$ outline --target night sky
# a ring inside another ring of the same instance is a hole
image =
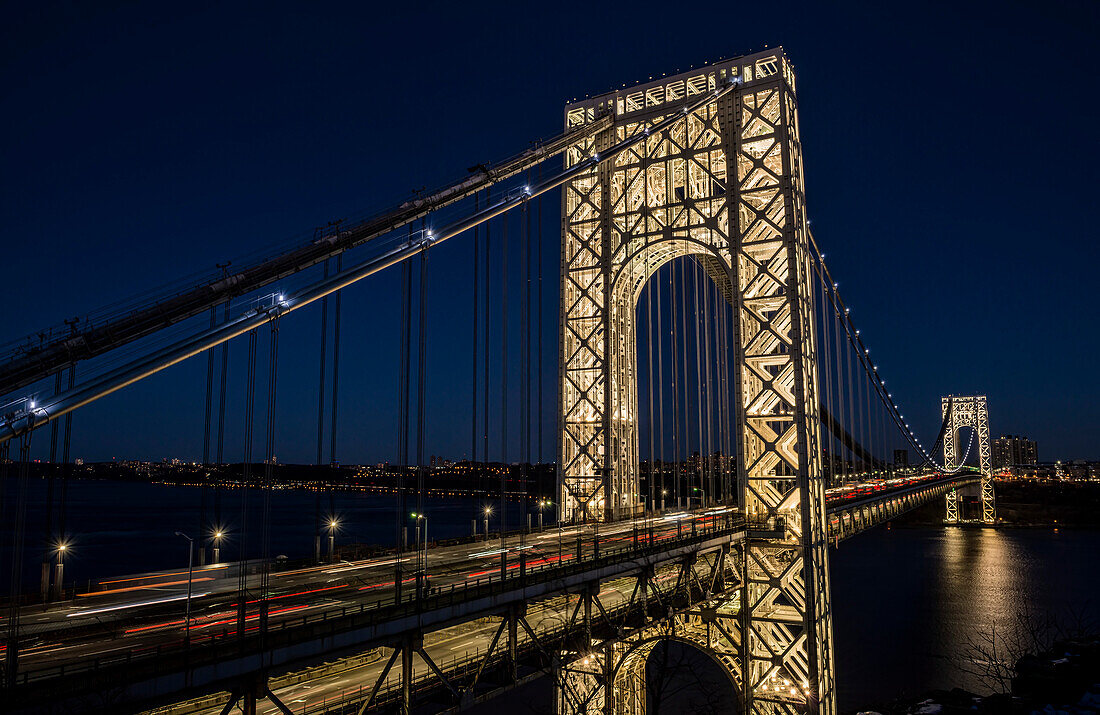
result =
[[[1097,295],[1100,252],[1095,226],[1100,8],[1094,1],[1037,3],[628,3],[384,3],[312,4],[8,3],[0,29],[0,224],[6,285],[0,342],[243,256],[285,244],[332,219],[364,214],[464,175],[467,166],[511,155],[560,130],[565,101],[728,57],[783,44],[797,71],[809,208],[815,232],[863,336],[908,418],[930,445],[939,425],[939,397],[948,392],[989,394],[992,432],[1026,434],[1038,441],[1040,459],[1100,458]],[[339,459],[351,462],[393,459],[397,372],[397,276],[393,273],[345,292]],[[200,456],[205,362],[200,358],[86,408],[75,415],[73,455],[87,458]],[[470,242],[460,239],[437,249],[431,263],[427,453],[459,457],[468,454]],[[312,307],[284,321],[276,453],[282,462],[313,460],[316,425],[317,311]],[[558,205],[556,195],[544,203],[546,458],[552,458],[557,343]],[[232,346],[228,458],[240,459],[242,342]],[[36,455],[43,455],[49,439],[36,437]]]

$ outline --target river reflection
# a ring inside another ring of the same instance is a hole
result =
[[[957,669],[968,639],[995,622],[998,630],[1016,628],[1016,614],[1030,607],[1036,614],[1065,616],[1070,610],[1095,607],[1091,599],[1100,584],[1100,577],[1092,566],[1100,539],[1098,531],[936,528],[906,529],[877,529],[841,544],[832,559],[834,626],[839,697],[842,711],[870,707],[907,694],[915,695],[929,689],[959,687],[985,692],[977,679]]]

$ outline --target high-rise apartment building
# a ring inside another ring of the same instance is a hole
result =
[[[1003,435],[992,442],[992,465],[994,469],[1024,465],[1035,465],[1037,461],[1037,447],[1035,442],[1023,436],[1009,435]]]

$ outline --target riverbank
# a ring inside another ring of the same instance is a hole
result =
[[[1100,482],[1014,481],[995,481],[994,486],[999,524],[1016,528],[1100,528]],[[937,499],[895,520],[892,526],[905,527],[942,526],[945,508],[942,500]]]

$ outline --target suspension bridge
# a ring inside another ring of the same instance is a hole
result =
[[[646,660],[659,642],[678,641],[703,650],[727,675],[730,701],[749,713],[836,712],[828,549],[918,506],[942,499],[947,523],[996,524],[985,397],[942,396],[940,433],[926,446],[911,429],[850,315],[808,222],[794,69],[781,48],[719,62],[566,105],[563,132],[501,162],[476,165],[461,179],[360,220],[333,222],[296,245],[243,265],[222,264],[209,276],[12,341],[0,359],[0,446],[4,483],[16,485],[4,517],[11,525],[11,590],[4,621],[4,703],[15,712],[256,712],[259,706],[287,713],[458,711],[544,676],[554,679],[555,712],[642,713],[646,708]],[[26,498],[32,438],[49,440],[49,461],[67,465],[77,410],[191,358],[206,357],[202,463],[209,473],[224,464],[230,344],[247,372],[237,554],[226,554],[203,487],[203,516],[194,540],[197,569],[139,574],[73,601],[65,588],[65,489],[47,507],[46,544],[28,543]],[[326,520],[318,497],[312,558],[289,567],[272,558],[270,517],[281,326],[320,307],[316,465],[337,465],[342,294],[383,271],[399,271],[402,286],[395,420],[397,466],[393,548],[365,560],[339,561],[321,552]],[[469,537],[429,544],[425,439],[432,255],[451,240],[471,248],[470,275],[470,471],[485,474],[493,462],[519,465],[518,487],[501,471],[498,531],[472,513]],[[561,246],[555,425],[544,425],[542,215],[544,198],[560,201]],[[555,436],[557,480],[553,525],[533,524],[527,469],[542,458],[545,431]],[[26,563],[42,556],[41,588],[22,582]],[[244,527],[244,513],[253,498],[261,504],[261,522]],[[506,524],[506,500],[518,501],[526,515]],[[259,427],[265,432],[259,463],[252,452]],[[297,697],[304,682],[321,701]],[[966,493],[976,493],[979,508],[968,511]],[[975,446],[978,468],[965,466]]]

